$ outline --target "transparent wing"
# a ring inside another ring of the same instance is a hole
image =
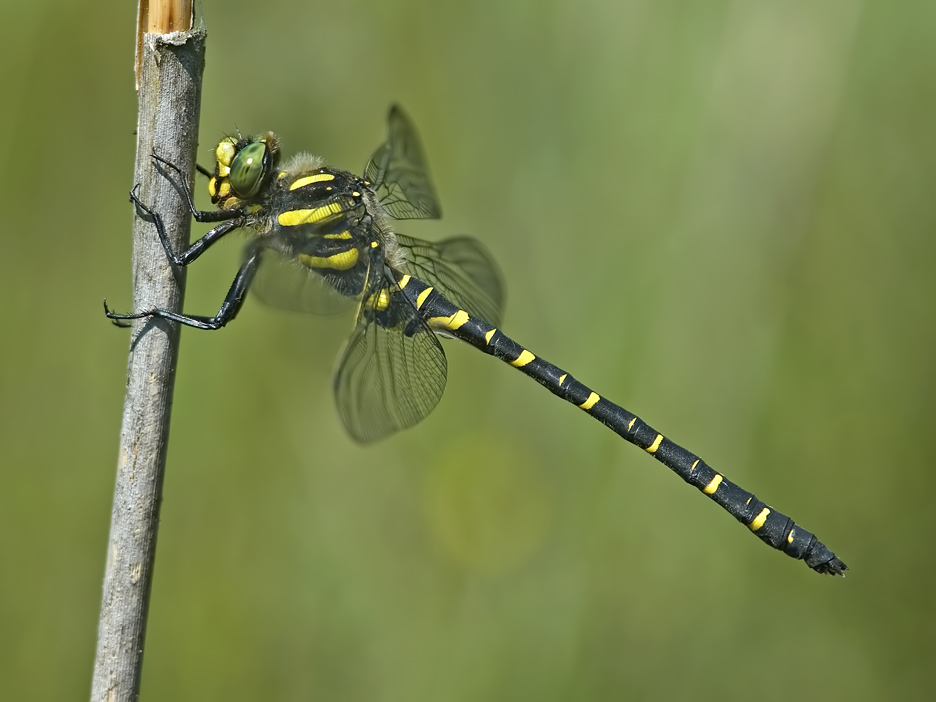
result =
[[[295,256],[287,256],[272,248],[265,248],[261,264],[251,285],[251,291],[264,303],[281,309],[325,315],[336,314],[351,309],[356,303],[356,299],[340,292],[333,281],[301,264]]]
[[[504,306],[504,287],[496,264],[485,248],[475,239],[468,237],[457,237],[433,243],[397,234],[396,238],[406,252],[406,262],[402,267],[404,271],[431,285],[453,303],[496,327],[501,323]]]
[[[355,328],[344,350],[335,379],[334,389],[338,411],[344,426],[353,438],[360,442],[372,442],[414,425],[426,417],[439,402],[445,387],[447,366],[444,353],[438,341],[403,294],[390,292],[396,286],[382,281],[382,285],[370,288],[378,293],[367,296],[361,306]],[[387,308],[378,310],[377,303],[381,287],[390,296]]]
[[[441,208],[431,182],[417,133],[407,117],[398,106],[392,106],[388,116],[388,139],[373,155],[365,169],[364,178],[374,185],[380,201],[387,213],[397,219],[440,218]]]

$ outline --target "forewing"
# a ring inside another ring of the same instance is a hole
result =
[[[380,202],[388,214],[397,219],[440,218],[441,209],[430,178],[418,136],[411,122],[398,106],[392,106],[388,118],[388,139],[373,155],[365,170],[365,179],[373,184]]]
[[[343,424],[353,438],[362,443],[372,442],[414,425],[427,416],[438,403],[444,391],[447,369],[444,353],[436,337],[423,322],[409,301],[400,293],[392,296],[398,306],[394,315],[398,323],[391,327],[384,327],[376,321],[377,313],[368,299],[362,304],[354,331],[344,350],[335,379],[336,404]]]
[[[492,258],[479,241],[469,237],[457,237],[433,243],[397,234],[397,240],[406,253],[406,262],[402,267],[404,271],[431,285],[457,306],[495,326],[501,324],[504,305],[504,287],[497,267]]]

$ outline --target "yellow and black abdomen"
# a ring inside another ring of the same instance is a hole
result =
[[[659,433],[633,413],[601,396],[560,368],[537,356],[490,324],[453,304],[428,284],[408,275],[398,274],[399,289],[417,310],[428,327],[437,333],[458,338],[507,363],[534,379],[554,394],[581,409],[629,442],[643,449],[669,468],[687,483],[694,486],[745,525],[764,542],[796,559],[802,559],[811,568],[821,573],[840,575],[846,570],[845,564],[812,533],[804,529],[787,516],[769,506],[713,469],[697,456]]]

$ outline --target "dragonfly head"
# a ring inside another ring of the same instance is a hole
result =
[[[251,202],[269,180],[279,161],[279,148],[278,139],[272,131],[265,134],[246,138],[239,135],[226,137],[220,141],[215,151],[216,163],[214,176],[209,180],[209,191],[213,203],[221,209],[234,209]]]

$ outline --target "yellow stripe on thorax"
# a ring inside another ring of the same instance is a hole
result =
[[[296,180],[289,185],[289,190],[295,190],[317,182],[329,181],[334,180],[335,176],[329,173],[321,173],[303,177]]]
[[[382,311],[386,310],[390,303],[390,295],[387,289],[383,289],[376,296],[374,295],[369,296],[366,303],[368,307],[371,307],[377,311]]]
[[[324,268],[336,270],[348,270],[354,267],[357,263],[359,259],[358,251],[355,247],[326,257],[318,257],[300,253],[299,258],[302,263],[308,267],[321,269]]]
[[[342,212],[342,207],[337,201],[317,208],[292,210],[281,213],[278,217],[278,221],[281,226],[295,226],[322,221],[332,215],[338,214]]]

